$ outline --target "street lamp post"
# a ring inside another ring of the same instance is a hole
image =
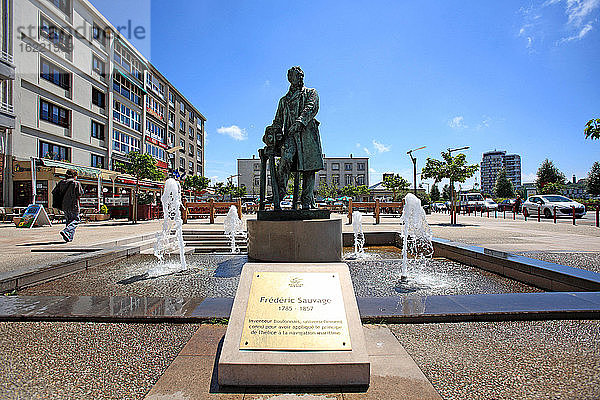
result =
[[[454,225],[456,224],[455,206],[454,199],[454,184],[452,176],[450,176],[450,185],[451,207],[451,224]],[[448,152],[451,159],[451,153],[455,151],[465,150],[470,148],[469,146],[465,146],[463,147],[452,149],[448,148]]]
[[[426,146],[424,146],[408,151],[407,153],[410,157],[413,163],[413,176],[414,190],[413,190],[415,197],[417,194],[417,173],[416,158],[411,154],[415,151],[420,150],[426,148]]]

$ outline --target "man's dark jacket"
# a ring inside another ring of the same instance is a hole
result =
[[[79,213],[79,199],[84,193],[82,186],[79,182],[74,179],[71,178],[60,181],[54,189],[52,194],[55,196],[63,192],[62,208],[61,208],[64,212]]]

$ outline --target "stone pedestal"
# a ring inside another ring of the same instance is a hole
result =
[[[343,386],[351,385],[366,386],[370,381],[370,364],[363,330],[348,267],[342,263],[301,264],[283,263],[246,263],[243,269],[218,363],[218,384],[225,386]],[[309,298],[317,298],[318,302],[310,302]]]
[[[316,219],[300,221],[267,221],[247,220],[248,238],[248,254],[251,259],[262,261],[291,262],[331,262],[342,261],[342,221],[338,219]]]

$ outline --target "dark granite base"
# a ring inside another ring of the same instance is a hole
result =
[[[397,297],[382,297],[356,298],[362,323],[421,323],[444,322],[542,320],[565,319],[600,319],[600,292],[555,292],[551,293],[520,293],[468,295],[422,296],[413,298]],[[85,322],[200,323],[214,323],[229,318],[234,298],[164,298],[77,296],[0,296],[0,321],[81,321]]]
[[[257,220],[262,221],[295,221],[302,220],[325,219],[330,219],[331,210],[273,210],[271,211],[258,211]]]

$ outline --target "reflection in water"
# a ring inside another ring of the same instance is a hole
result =
[[[247,257],[235,257],[237,258],[232,258],[219,263],[214,273],[214,277],[223,278],[229,278],[233,277],[240,276],[243,266],[247,261]]]

